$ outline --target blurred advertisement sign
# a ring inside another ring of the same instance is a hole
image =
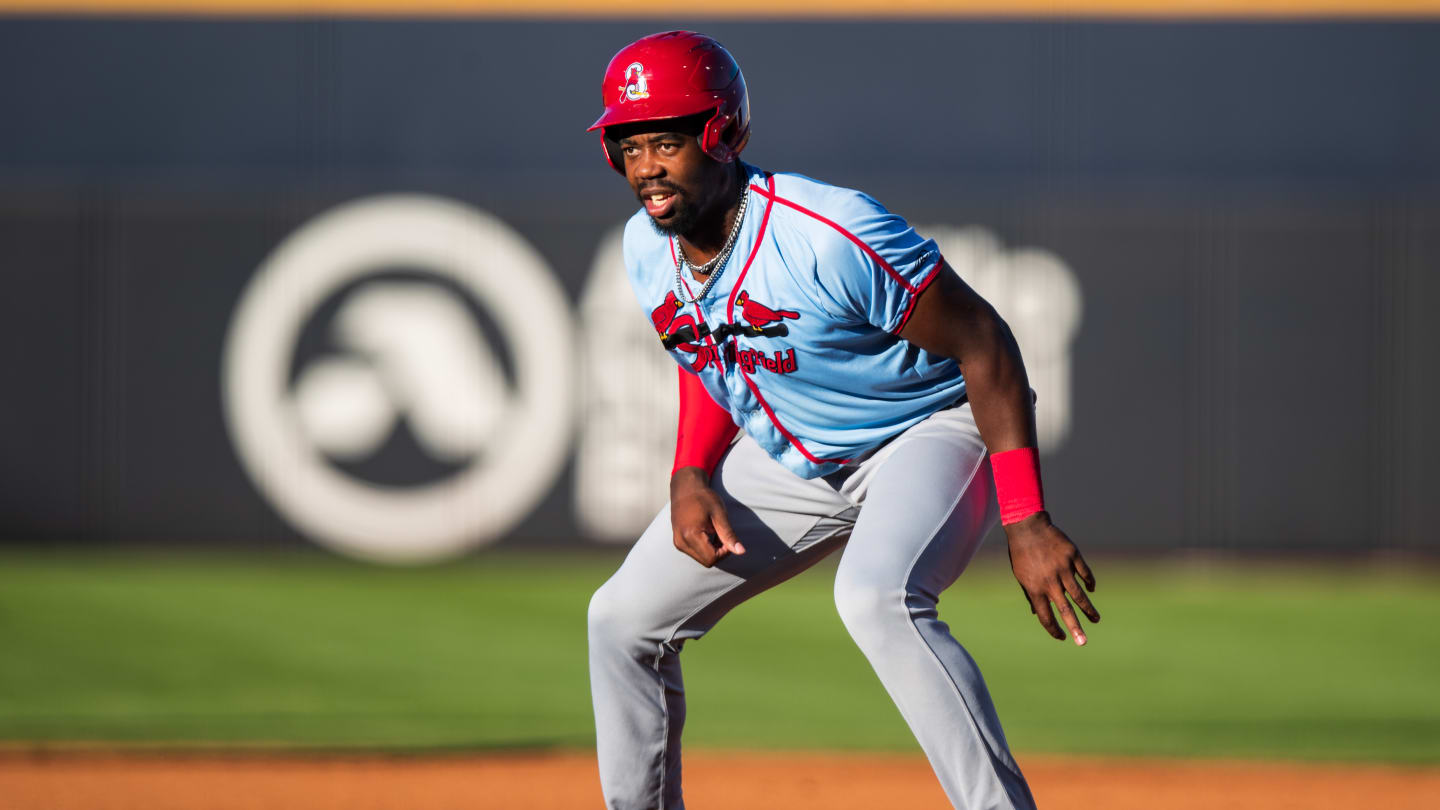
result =
[[[437,197],[397,195],[367,198],[341,206],[305,224],[281,244],[259,269],[237,305],[224,349],[223,398],[230,433],[247,472],[268,500],[304,534],[342,553],[393,563],[449,557],[501,537],[523,519],[552,485],[569,451],[574,381],[569,309],[563,292],[539,253],[503,222],[479,210]],[[351,466],[374,455],[403,427],[422,456],[436,462],[433,476],[404,484],[375,480]],[[329,323],[332,350],[296,360],[303,329],[335,296],[344,296]],[[461,296],[468,296],[494,319],[505,345],[488,341]],[[509,352],[513,375],[504,374],[498,352]],[[407,280],[385,279],[398,268],[409,272]],[[459,292],[434,284],[430,279],[453,281]]]

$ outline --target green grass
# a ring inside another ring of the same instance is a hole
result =
[[[589,594],[619,561],[607,554],[528,555],[490,551],[464,563],[426,569],[384,569],[313,554],[260,555],[0,552],[0,740],[303,746],[386,749],[584,747],[592,743],[583,618]],[[942,599],[942,615],[982,666],[1014,747],[1020,751],[1440,762],[1440,604],[1440,571],[1353,565],[1099,561],[1097,603],[1105,617],[1084,650],[1048,639],[1026,609],[1004,563],[987,557]],[[743,606],[685,652],[690,710],[686,741],[697,746],[915,750],[907,729],[834,614],[828,564]]]

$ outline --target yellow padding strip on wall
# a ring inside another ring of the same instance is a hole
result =
[[[1440,0],[729,0],[686,10],[700,18],[844,18],[848,17],[925,18],[965,17],[1026,18],[1084,17],[1181,19],[1190,18],[1367,18],[1440,16]],[[638,3],[600,2],[593,0],[405,0],[0,0],[0,14],[218,16],[454,16],[508,18],[566,17],[609,18],[663,17],[670,8]]]

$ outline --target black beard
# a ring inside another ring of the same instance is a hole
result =
[[[672,208],[672,215],[663,223],[651,216],[650,221],[653,228],[657,233],[663,236],[682,236],[692,231],[698,221],[700,212],[696,206],[690,205],[680,196],[676,195]]]

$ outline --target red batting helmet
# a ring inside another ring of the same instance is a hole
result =
[[[617,171],[624,173],[623,156],[605,136],[607,126],[682,117],[712,112],[700,136],[701,150],[722,164],[734,160],[746,143],[749,132],[749,101],[744,79],[736,60],[715,39],[689,31],[671,31],[647,36],[621,49],[608,64],[602,88],[603,114],[587,131],[600,129],[607,159]]]

